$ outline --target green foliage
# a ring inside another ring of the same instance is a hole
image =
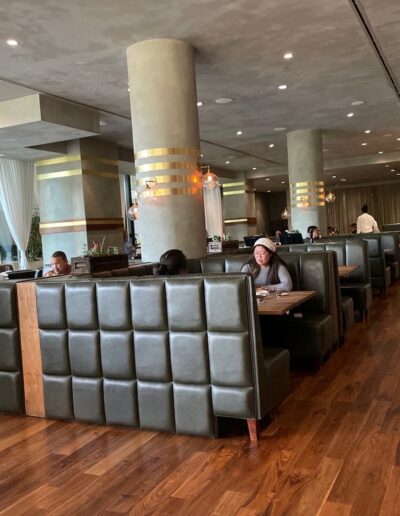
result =
[[[40,219],[39,215],[34,215],[32,218],[31,230],[27,250],[27,256],[29,261],[34,261],[39,260],[42,256],[42,243],[39,229]]]

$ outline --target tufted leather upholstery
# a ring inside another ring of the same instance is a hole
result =
[[[298,289],[303,290],[317,290],[318,296],[301,305],[302,318],[297,318],[292,315],[284,317],[270,317],[262,321],[268,345],[272,345],[276,342],[281,342],[290,350],[291,356],[319,359],[325,355],[339,339],[339,306],[337,295],[336,279],[337,273],[334,252],[291,253],[280,253],[285,262],[298,269]]]
[[[0,411],[6,411],[20,413],[24,413],[23,393],[21,373],[21,358],[16,299],[16,287],[14,282],[1,282],[0,285]]]
[[[353,235],[354,238],[341,241],[337,238],[332,242],[325,241],[320,243],[304,245],[282,246],[277,249],[280,253],[289,250],[292,252],[301,252],[305,246],[307,251],[312,251],[328,250],[335,251],[339,265],[347,265],[356,264],[360,266],[348,276],[350,277],[340,279],[340,288],[342,296],[352,298],[354,309],[366,314],[372,303],[372,293],[370,268],[368,254],[368,244],[363,238]],[[349,302],[342,303],[343,310],[351,310]],[[347,313],[346,318],[350,322],[354,319],[351,314]]]
[[[391,279],[390,268],[386,266],[382,239],[381,235],[368,234],[363,236],[368,244],[368,251],[371,274],[371,283],[373,288],[377,288],[385,295],[388,287],[389,287]]]
[[[41,282],[36,285],[42,359],[46,417],[94,422],[211,436],[215,435],[215,416],[260,419],[279,404],[288,393],[289,361],[287,350],[271,350],[265,362],[260,337],[253,282],[248,275],[202,275],[114,280],[91,280],[75,282]]]
[[[387,232],[381,234],[382,243],[384,250],[384,254],[386,266],[390,266],[391,278],[391,283],[394,284],[399,278],[399,244],[398,237],[399,233],[395,232]]]

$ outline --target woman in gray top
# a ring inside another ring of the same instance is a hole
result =
[[[283,260],[276,254],[276,246],[269,238],[260,238],[255,242],[253,255],[249,262],[242,267],[240,271],[250,273],[254,279],[256,287],[264,287],[268,290],[273,291],[280,289],[286,291],[290,291],[293,287],[291,278]]]

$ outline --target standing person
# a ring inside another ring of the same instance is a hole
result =
[[[51,259],[51,270],[46,273],[43,277],[48,277],[64,275],[71,273],[71,267],[68,261],[66,254],[62,251],[57,251],[52,254]]]
[[[276,246],[269,238],[259,238],[254,245],[254,252],[249,262],[242,267],[241,272],[250,273],[254,280],[256,287],[266,287],[267,290],[273,291],[277,289],[288,291],[292,290],[292,281],[288,271],[284,262],[276,253]]]
[[[187,273],[187,258],[181,250],[176,249],[172,249],[165,252],[160,258],[159,263],[154,266],[153,270],[153,274],[158,276],[161,275],[166,275],[170,276],[175,275],[182,275]]]
[[[357,219],[357,233],[370,233],[374,232],[376,233],[380,232],[378,225],[375,219],[368,212],[368,205],[364,204],[361,209],[362,213]]]

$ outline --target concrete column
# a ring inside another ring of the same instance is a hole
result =
[[[325,191],[323,177],[322,140],[321,130],[310,130],[299,130],[288,133],[287,137],[289,178],[290,188],[291,212],[291,227],[300,231],[305,237],[308,225],[315,225],[319,227],[324,235],[326,232],[326,224]]]
[[[255,196],[251,182],[245,180],[244,174],[239,174],[237,178],[232,181],[224,180],[223,185],[223,210],[225,234],[230,233],[232,238],[242,241],[244,236],[252,235],[256,234],[257,228]]]
[[[123,252],[123,220],[121,210],[117,153],[116,144],[90,139],[70,141],[67,146],[67,155],[58,158],[42,160],[36,163],[39,192],[40,215],[41,217],[40,230],[42,237],[44,263],[49,263],[51,255],[54,251],[61,250],[65,252],[68,258],[81,255],[84,245],[91,247],[93,240],[100,243],[105,236],[105,248],[117,246]]]
[[[189,257],[198,257],[204,255],[206,250],[206,235],[201,175],[198,164],[200,153],[194,57],[194,50],[187,42],[169,39],[155,39],[137,43],[127,48],[127,58],[129,78],[133,137],[135,153],[136,176],[139,195],[139,216],[138,227],[142,248],[142,257],[144,261],[158,260],[161,254],[171,248],[179,248]]]

